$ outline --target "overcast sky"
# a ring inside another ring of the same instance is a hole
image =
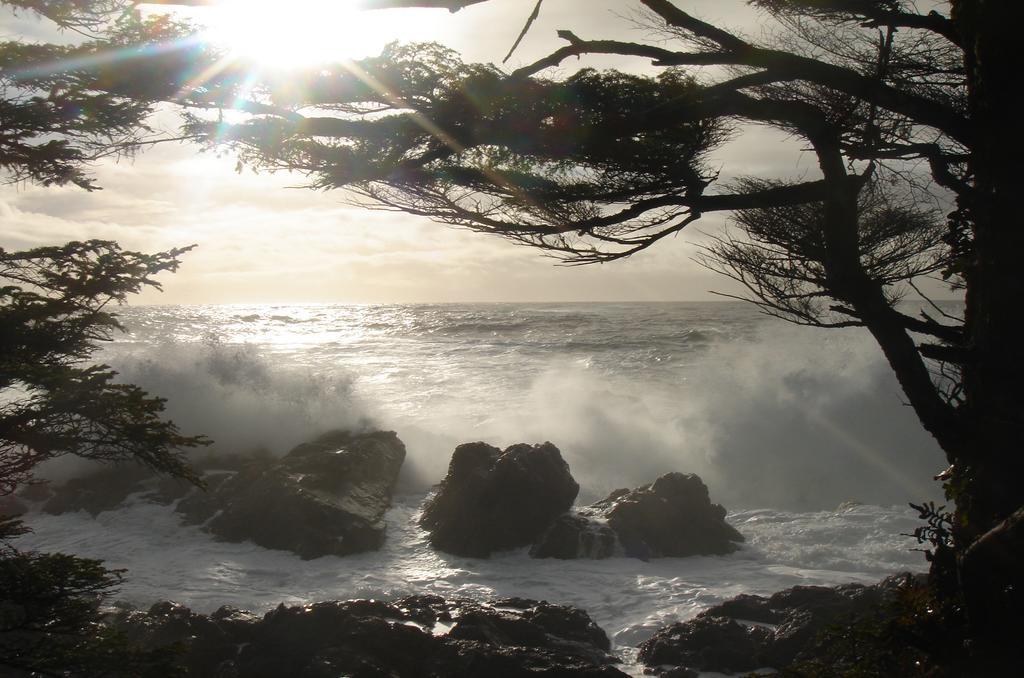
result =
[[[164,277],[164,294],[148,293],[139,301],[153,303],[546,301],[710,300],[709,290],[736,292],[728,280],[705,271],[691,260],[701,236],[697,229],[712,231],[721,226],[721,217],[709,217],[674,239],[624,261],[599,266],[563,267],[533,250],[493,237],[455,229],[412,216],[349,207],[339,192],[317,192],[293,187],[303,182],[300,176],[235,174],[233,158],[198,153],[193,145],[162,145],[131,159],[97,165],[95,174],[104,191],[90,193],[71,187],[0,186],[0,246],[13,249],[87,238],[113,238],[129,248],[150,251],[197,243],[178,273]],[[501,61],[534,4],[533,0],[492,0],[452,15],[442,10],[388,10],[357,26],[358,46],[347,50],[370,50],[392,38],[441,41],[460,50],[466,60]],[[554,30],[569,27],[582,38],[644,39],[644,31],[635,26],[639,3],[626,0],[549,0],[510,66],[527,63],[559,46]],[[723,148],[714,159],[723,176],[743,175],[805,177],[815,175],[814,161],[794,141],[768,129],[755,127]],[[740,0],[688,0],[686,5],[704,18],[757,34],[757,20]],[[48,35],[46,26],[25,18],[0,17],[0,32],[5,37]],[[297,46],[315,36],[316,17],[283,23]],[[643,70],[645,63],[604,60],[584,64]]]

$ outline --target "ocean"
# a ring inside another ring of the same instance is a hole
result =
[[[126,306],[120,312],[127,329],[98,356],[128,380],[168,399],[167,414],[188,434],[205,433],[221,451],[267,450],[278,455],[326,430],[366,425],[396,431],[409,450],[381,552],[304,561],[288,553],[215,541],[196,527],[183,527],[169,508],[138,502],[102,514],[28,515],[33,533],[19,541],[23,548],[76,553],[128,571],[119,597],[140,606],[170,598],[206,613],[225,603],[261,612],[280,604],[359,597],[388,599],[419,592],[484,599],[516,595],[580,606],[603,628],[634,673],[633,648],[659,628],[740,593],[766,594],[798,584],[871,583],[897,571],[927,569],[909,534],[919,522],[907,502],[942,498],[932,476],[944,467],[942,454],[905,404],[893,377],[866,331],[801,328],[765,316],[743,303]],[[523,549],[480,560],[434,553],[416,524],[420,505],[432,485],[441,480],[455,445],[479,439],[498,446],[550,441],[560,448],[581,488],[579,504],[600,499],[614,488],[643,486],[669,470],[699,474],[747,542],[730,556],[652,560],[555,561],[530,559]],[[61,460],[43,469],[56,482],[83,470],[73,460]]]

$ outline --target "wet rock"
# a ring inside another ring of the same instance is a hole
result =
[[[782,613],[782,617],[764,654],[764,662],[771,667],[786,666],[797,659],[814,652],[819,634],[830,626],[877,609],[886,600],[891,599],[892,588],[888,579],[876,585],[868,586],[854,584],[832,587],[810,586],[798,586],[775,594],[769,598],[769,607]]]
[[[263,547],[291,551],[306,559],[329,555],[343,555],[378,549],[382,545],[385,533],[384,514],[390,505],[392,494],[405,454],[405,447],[394,432],[376,432],[361,434],[335,431],[298,446],[277,462],[265,467],[250,467],[222,481],[211,493],[212,503],[204,508],[214,507],[219,510],[206,525],[206,529],[223,540],[234,542],[249,540]],[[203,514],[195,505],[185,504],[194,519]]]
[[[640,658],[656,676],[671,676],[671,671],[682,669],[725,672],[749,671],[759,668],[785,669],[794,662],[812,659],[828,652],[821,632],[837,625],[847,625],[878,610],[895,599],[902,586],[922,584],[922,580],[913,574],[893,575],[873,586],[853,584],[834,587],[798,586],[777,593],[769,597],[743,595],[706,610],[691,620],[669,626],[641,645]]]
[[[267,548],[289,550],[306,559],[327,555],[345,555],[379,548],[384,541],[384,518],[405,453],[404,445],[393,432],[356,433],[335,431],[298,446],[278,461],[266,454],[240,455],[211,455],[196,464],[206,485],[204,490],[178,479],[155,475],[150,469],[135,465],[117,465],[83,478],[73,479],[58,489],[42,510],[56,514],[83,509],[93,515],[121,506],[129,498],[161,504],[173,504],[185,523],[199,525],[221,539],[234,542],[249,540]]]
[[[220,511],[222,507],[222,498],[219,493],[222,485],[234,476],[243,471],[237,470],[216,470],[203,473],[202,478],[205,488],[190,493],[175,506],[175,511],[182,516],[182,522],[187,525],[200,525],[205,523]],[[250,464],[252,468],[250,482],[254,481],[266,465]]]
[[[705,617],[721,617],[751,622],[757,622],[769,624],[776,624],[782,621],[784,615],[777,609],[773,609],[769,599],[763,596],[744,594],[740,594],[734,598],[701,612],[698,616]]]
[[[154,473],[147,467],[136,464],[119,464],[114,466],[110,466],[90,475],[72,479],[63,485],[53,488],[55,494],[41,507],[44,512],[55,515],[83,510],[94,516],[102,512],[115,509],[122,505],[129,496],[146,491],[155,479]]]
[[[252,641],[253,625],[251,621],[240,624],[195,613],[185,606],[167,601],[155,603],[147,612],[132,610],[122,610],[115,614],[106,622],[123,632],[130,643],[148,650],[172,646],[176,646],[179,651],[180,662],[190,675],[225,677],[233,675],[230,669],[241,645]]]
[[[669,473],[657,479],[654,483],[631,491],[618,490],[591,508],[605,515],[609,527],[615,531],[627,555],[645,559],[660,557],[682,557],[694,555],[718,555],[732,553],[745,538],[725,521],[726,511],[721,505],[711,503],[707,488],[699,477],[693,474]]]
[[[625,675],[612,666],[617,660],[608,653],[608,638],[581,610],[529,600],[509,599],[486,604],[462,600],[447,601],[435,596],[413,596],[391,603],[369,600],[337,601],[294,607],[280,606],[261,618],[230,608],[222,608],[207,618],[172,603],[158,603],[147,613],[133,612],[117,614],[111,623],[125,631],[132,640],[150,648],[178,642],[184,650],[182,661],[190,675],[258,678],[284,676],[317,678],[337,675],[425,677],[459,676],[552,676],[619,677]]]
[[[484,442],[462,444],[454,451],[446,477],[424,507],[421,524],[430,534],[430,542],[439,550],[461,556],[486,557],[495,551],[525,546],[534,542],[553,521],[569,509],[579,489],[557,447],[548,442],[539,445],[517,444],[502,451]]]
[[[578,558],[601,559],[616,555],[618,548],[618,540],[615,532],[603,521],[581,513],[567,513],[555,520],[531,548],[529,553],[531,557],[540,558],[574,559]]]
[[[54,493],[50,483],[47,481],[40,481],[38,482],[30,482],[17,491],[16,496],[23,500],[30,502],[41,502],[50,499]]]
[[[0,498],[0,516],[19,516],[27,512],[28,508],[26,504],[13,495],[2,495]]]
[[[688,622],[675,624],[662,630],[642,645],[639,657],[644,664],[653,668],[666,667],[666,672],[676,667],[684,667],[692,670],[731,673],[753,671],[761,666],[761,657],[771,635],[771,631],[755,626],[745,626],[725,617],[699,617]]]

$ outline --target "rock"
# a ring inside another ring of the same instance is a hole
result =
[[[581,513],[566,513],[554,521],[531,548],[529,553],[532,558],[544,558],[573,559],[579,558],[602,559],[616,555],[618,548],[618,540],[615,532],[605,522]]]
[[[517,444],[502,451],[484,442],[462,444],[454,451],[446,477],[424,507],[421,524],[430,534],[430,542],[439,550],[462,556],[487,557],[494,551],[525,546],[534,542],[552,522],[571,507],[579,489],[558,449],[550,441],[539,445]]]
[[[38,502],[45,501],[51,498],[54,493],[49,481],[44,481],[34,482],[33,480],[17,491],[16,496],[26,501],[33,502]]]
[[[42,506],[44,511],[55,514],[83,509],[93,515],[119,507],[129,496],[159,504],[173,504],[186,524],[201,524],[218,538],[235,542],[250,540],[264,547],[292,551],[307,559],[330,554],[341,555],[377,549],[384,542],[384,518],[405,453],[404,445],[393,432],[354,433],[337,430],[298,446],[278,461],[266,454],[207,456],[195,467],[204,473],[205,491],[181,480],[154,474],[148,467],[124,463],[66,483]]]
[[[234,675],[230,670],[239,645],[252,641],[252,623],[234,623],[231,619],[225,620],[194,613],[189,608],[173,602],[163,601],[155,604],[146,612],[127,610],[119,611],[107,620],[108,624],[123,632],[130,643],[149,650],[170,646],[179,646],[182,667],[187,669],[188,675],[223,677]]]
[[[922,581],[909,573],[890,577],[872,586],[853,584],[834,587],[799,586],[779,592],[770,597],[742,595],[706,610],[692,620],[668,626],[640,646],[640,659],[655,674],[664,677],[674,675],[670,671],[682,669],[724,672],[749,671],[759,668],[787,669],[794,661],[811,659],[828,651],[819,634],[836,625],[847,625],[856,620],[875,613],[896,597],[898,591],[909,584],[921,585]]]
[[[249,540],[264,547],[291,551],[306,559],[329,555],[343,555],[378,549],[383,543],[385,531],[384,514],[390,505],[393,489],[405,456],[405,447],[394,432],[375,432],[362,434],[334,431],[295,448],[279,461],[268,466],[255,465],[226,478],[210,493],[212,500],[204,509],[216,507],[220,510],[206,525],[206,529],[223,540],[234,542]],[[194,503],[184,506],[194,520],[203,514]]]
[[[670,473],[658,478],[653,484],[630,491],[618,490],[591,508],[606,516],[608,525],[615,531],[627,555],[645,559],[660,557],[682,557],[694,555],[720,555],[734,552],[745,538],[725,521],[726,510],[720,505],[711,503],[707,488],[699,477],[692,474]]]
[[[102,512],[115,509],[122,505],[128,496],[145,491],[147,487],[146,482],[156,480],[153,471],[143,465],[127,463],[110,466],[90,475],[72,479],[63,485],[54,488],[54,495],[41,507],[44,512],[55,515],[83,510],[94,516]]]
[[[756,622],[770,624],[776,624],[782,621],[784,616],[778,609],[773,609],[768,598],[761,596],[745,594],[740,594],[734,598],[701,612],[698,616],[703,617],[721,617],[749,622]]]
[[[677,623],[660,631],[641,646],[639,657],[644,664],[652,668],[667,667],[665,673],[677,667],[684,667],[691,670],[731,673],[752,671],[762,666],[761,655],[771,635],[770,631],[757,626],[744,626],[728,618],[700,616],[686,623]]]
[[[179,642],[184,650],[183,663],[191,675],[258,678],[284,676],[317,678],[337,675],[425,677],[460,676],[549,676],[620,677],[625,675],[612,666],[617,660],[609,654],[607,636],[580,610],[536,601],[509,599],[486,604],[462,600],[448,601],[436,596],[413,596],[391,603],[370,600],[334,601],[296,607],[280,606],[261,618],[230,608],[222,608],[207,618],[172,603],[158,603],[148,613],[132,612],[116,614],[110,623],[126,632],[130,639],[148,648]]]
[[[175,507],[175,511],[181,515],[185,525],[200,525],[205,523],[220,511],[222,507],[222,498],[219,492],[222,485],[242,471],[236,470],[232,471],[216,470],[203,473],[202,479],[206,486],[204,490],[192,492],[178,503]],[[250,482],[254,480],[266,465],[250,464],[253,468],[248,471],[251,473]]]
[[[158,474],[148,467],[130,462],[106,466],[91,474],[73,479],[52,489],[49,485],[41,485],[31,498],[35,500],[48,499],[41,509],[45,512],[56,515],[83,510],[94,516],[102,512],[119,508],[130,496],[135,495],[138,500],[165,505],[174,503],[186,497],[194,497],[198,488],[183,479]],[[212,455],[193,463],[193,467],[200,472],[212,465],[219,466],[225,459],[241,467],[241,458]],[[254,463],[251,457],[248,463]]]
[[[832,587],[810,586],[798,586],[775,594],[769,598],[769,607],[782,613],[782,617],[764,654],[764,662],[771,667],[785,666],[796,660],[816,651],[816,641],[821,632],[832,626],[876,610],[887,600],[891,600],[895,589],[892,585],[893,577],[872,586],[853,584]]]
[[[13,495],[0,495],[0,517],[11,516],[19,516],[27,512],[28,508],[26,504]]]

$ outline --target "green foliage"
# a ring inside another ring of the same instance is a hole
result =
[[[685,206],[709,184],[715,174],[703,165],[707,152],[726,137],[726,124],[718,119],[672,120],[671,124],[651,124],[637,116],[695,97],[697,83],[677,69],[668,69],[655,78],[585,68],[564,79],[508,77],[493,66],[463,63],[453,52],[435,44],[389,45],[381,56],[301,74],[265,77],[260,86],[261,103],[247,120],[232,125],[196,116],[188,131],[216,143],[233,143],[246,164],[258,169],[305,172],[314,188],[330,189],[346,186],[380,204],[564,252],[577,232],[626,248],[687,212]],[[651,204],[619,213],[622,207],[651,199]]]
[[[952,512],[945,512],[945,506],[936,506],[934,502],[926,501],[919,505],[910,503],[910,507],[918,511],[920,519],[927,521],[925,525],[917,527],[912,534],[919,544],[929,543],[935,549],[953,546],[953,537],[952,528],[954,516]],[[925,553],[931,559],[931,550]]]
[[[0,4],[7,5],[17,10],[29,11],[49,19],[62,28],[81,31],[102,29],[112,21],[130,15],[136,3],[129,0],[4,0]]]
[[[153,134],[146,122],[157,102],[172,99],[190,77],[217,57],[207,47],[185,39],[194,31],[189,25],[163,16],[143,20],[128,2],[83,2],[79,0],[3,0],[0,5],[33,11],[54,21],[58,26],[79,31],[87,38],[76,44],[62,45],[0,41],[0,119],[3,129],[0,135],[0,171],[14,181],[29,181],[45,185],[73,184],[90,191],[99,188],[88,175],[89,165],[102,157],[132,153]]]
[[[102,624],[100,606],[121,582],[122,571],[109,571],[98,561],[61,554],[23,553],[7,548],[0,555],[0,670],[18,670],[45,676],[173,676],[182,674],[175,664],[178,652],[172,647],[148,651],[132,646],[121,633]]]
[[[155,274],[176,269],[186,248],[150,255],[122,250],[115,242],[94,240],[19,252],[0,251],[0,495],[9,493],[32,478],[38,463],[65,455],[103,461],[134,461],[198,484],[199,479],[185,462],[184,450],[208,443],[205,438],[183,436],[174,424],[161,418],[164,402],[133,385],[115,383],[116,373],[106,366],[87,364],[99,346],[122,327],[109,307],[148,287],[159,287]],[[116,676],[176,676],[173,650],[148,651],[132,646],[119,632],[102,624],[100,605],[121,582],[121,572],[108,570],[98,561],[62,554],[23,553],[10,546],[10,541],[28,530],[17,519],[2,517],[0,521],[0,668],[29,672],[33,675]]]
[[[8,282],[0,288],[0,494],[7,494],[31,478],[34,468],[43,461],[68,454],[103,461],[134,461],[197,483],[198,478],[185,462],[182,450],[207,444],[206,438],[183,436],[172,422],[161,420],[164,402],[133,385],[115,383],[116,373],[106,366],[82,364],[120,327],[115,314],[106,309],[145,287],[159,287],[155,274],[176,269],[186,248],[153,255],[124,251],[114,242],[94,240],[19,252],[0,251],[0,281]]]

